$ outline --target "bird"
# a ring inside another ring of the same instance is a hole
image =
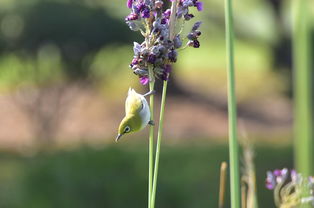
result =
[[[150,110],[149,105],[145,97],[151,95],[155,93],[154,89],[143,95],[138,93],[133,89],[129,88],[127,97],[125,103],[125,115],[121,122],[120,123],[118,130],[118,134],[115,140],[117,143],[121,137],[126,134],[139,131],[146,127],[149,123],[149,125],[154,125],[154,123],[151,119]]]

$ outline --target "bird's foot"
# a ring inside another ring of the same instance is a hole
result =
[[[151,119],[148,123],[149,125],[154,126],[155,124],[156,123],[152,120]]]
[[[143,95],[145,97],[156,93],[156,91],[154,90],[152,90],[147,93]]]

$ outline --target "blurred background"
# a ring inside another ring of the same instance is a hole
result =
[[[101,207],[144,207],[147,203],[147,171],[148,165],[147,130],[123,138],[117,145],[114,141],[118,125],[124,114],[124,103],[129,86],[142,93],[147,92],[149,88],[141,85],[128,66],[132,58],[133,41],[142,42],[142,37],[129,30],[123,19],[129,13],[124,1],[88,0],[0,0],[0,208]],[[157,206],[165,208],[217,207],[219,168],[221,162],[228,160],[227,91],[226,78],[223,0],[204,0],[204,11],[196,15],[191,24],[197,20],[202,20],[201,48],[197,49],[190,48],[181,52],[170,79],[166,110]],[[258,192],[261,207],[273,207],[272,194],[263,187],[267,169],[292,167],[292,96],[291,14],[290,1],[272,0],[244,0],[235,2],[236,56],[238,109],[239,117],[239,135],[255,146]],[[157,86],[157,104],[160,90]]]

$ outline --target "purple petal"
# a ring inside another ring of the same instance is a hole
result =
[[[201,26],[202,23],[203,22],[199,21],[195,23],[192,28],[192,31],[194,31],[198,29],[199,29],[200,25]]]
[[[195,5],[196,6],[198,11],[202,11],[203,9],[203,2],[196,2]]]
[[[170,64],[166,64],[168,65],[165,65],[164,72],[168,73],[169,74],[172,70],[172,66]]]
[[[140,83],[143,85],[147,85],[149,82],[149,78],[145,76],[141,77],[140,78]]]
[[[276,176],[281,176],[282,175],[281,170],[277,169],[273,171],[273,174]]]
[[[147,8],[143,9],[141,17],[142,16],[144,18],[149,18],[150,16],[150,12],[149,8],[145,7]]]
[[[271,190],[275,188],[276,184],[275,177],[273,173],[274,172],[268,171],[267,171],[266,186],[267,189]]]
[[[266,188],[270,190],[273,190],[274,189],[274,185],[270,183],[266,183]]]
[[[135,42],[134,41],[134,45],[133,50],[135,55],[139,55],[141,51],[141,45],[139,43]]]
[[[127,0],[127,7],[131,9],[132,8],[133,0]]]

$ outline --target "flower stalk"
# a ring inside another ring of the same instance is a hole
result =
[[[228,81],[228,106],[229,128],[229,149],[230,171],[230,178],[231,208],[240,208],[241,202],[240,182],[239,173],[239,159],[237,133],[237,111],[236,106],[235,83],[234,56],[234,48],[233,41],[234,37],[233,28],[232,0],[225,0],[225,16],[226,36],[227,58],[227,63],[228,69],[227,67]]]
[[[151,125],[150,127],[149,134],[149,164],[148,189],[148,207],[150,207],[152,191],[153,177],[153,162],[154,142],[154,126]],[[149,71],[150,80],[149,83],[149,87],[150,91],[152,91],[154,90],[155,80],[153,76],[153,72],[150,66]],[[153,93],[150,97],[150,108],[151,120],[154,120],[154,97]]]
[[[154,171],[153,184],[152,191],[150,208],[154,208],[155,206],[155,202],[157,186],[158,174],[159,164],[160,152],[161,140],[163,132],[164,115],[165,105],[166,100],[167,86],[168,82],[164,80],[163,84],[162,97],[161,101],[160,116],[158,129],[158,133],[157,140],[156,149],[155,164]]]

